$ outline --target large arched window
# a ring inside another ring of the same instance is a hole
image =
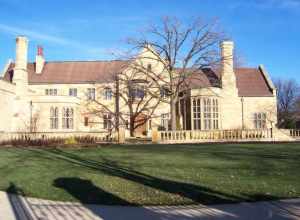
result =
[[[74,119],[74,112],[73,108],[68,107],[64,107],[63,110],[62,121],[62,125],[63,129],[73,129]]]
[[[51,107],[50,110],[50,128],[53,129],[58,129],[58,108],[56,107]]]

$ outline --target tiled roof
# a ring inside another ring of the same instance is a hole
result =
[[[84,83],[107,82],[112,81],[113,75],[117,73],[122,72],[122,69],[126,67],[128,62],[126,61],[70,61],[66,62],[46,62],[44,66],[43,70],[41,74],[35,74],[35,63],[28,63],[27,70],[28,68],[28,79],[30,84],[63,83],[71,84],[72,83]],[[4,77],[7,81],[10,78],[8,72],[14,68],[14,64],[11,64],[7,72]]]
[[[113,74],[119,73],[128,66],[128,61],[70,61],[66,62],[46,62],[41,74],[35,74],[35,63],[28,63],[28,70],[29,78],[28,80],[30,84],[57,84],[61,83],[63,84],[82,83],[111,82]],[[273,96],[272,90],[269,86],[260,68],[236,68],[235,70],[238,92],[239,96],[252,97],[269,96]],[[209,69],[205,69],[198,73],[194,73],[193,75],[189,80],[189,86],[192,88],[215,87],[220,87],[220,74]],[[4,76],[4,80],[10,81],[10,72],[13,70],[14,64],[11,64]]]
[[[265,77],[260,68],[235,68],[236,81],[238,90],[238,95],[242,97],[264,97],[273,96],[272,90],[269,85]],[[220,76],[220,71],[213,71],[210,69],[205,69],[200,72],[194,73],[191,76],[189,80],[189,87],[194,89],[206,87],[221,87]]]

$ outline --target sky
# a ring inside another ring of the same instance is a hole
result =
[[[66,0],[0,0],[0,70],[4,67],[8,59],[15,59],[15,39],[17,35],[26,35],[29,40],[29,60],[34,61],[37,45],[43,45],[46,61],[83,60],[104,60],[113,59],[110,53],[124,47],[124,39],[134,36],[141,30],[151,23],[157,22],[164,16],[174,16],[183,21],[195,17],[200,17],[206,20],[218,18],[222,29],[230,39],[234,40],[237,53],[244,61],[244,66],[255,67],[263,63],[272,78],[289,78],[297,80],[300,73],[300,0],[160,0],[74,0],[70,1]]]

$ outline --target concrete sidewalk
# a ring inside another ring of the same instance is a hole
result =
[[[83,205],[79,203],[57,202],[31,198],[26,198],[14,195],[9,195],[0,191],[0,220],[70,220],[122,220],[126,219],[133,220],[172,220],[183,219],[187,220],[198,219],[220,219],[224,220],[235,219],[259,220],[270,219],[278,220],[289,219],[300,219],[300,199],[278,201],[274,202],[268,202],[246,203],[209,206],[203,206],[199,205],[195,206],[171,207],[124,207],[112,206],[90,205]]]

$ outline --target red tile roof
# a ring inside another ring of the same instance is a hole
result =
[[[35,63],[28,63],[27,67],[28,71],[28,79],[30,84],[63,83],[61,84],[84,83],[107,82],[112,80],[113,75],[117,73],[122,72],[122,69],[126,67],[128,63],[127,61],[70,61],[66,62],[46,62],[44,66],[43,70],[41,74],[35,74]],[[8,72],[14,68],[14,64],[11,64],[7,72],[4,76],[5,80],[9,80],[9,76]]]
[[[272,90],[269,86],[265,77],[261,70],[258,68],[237,68],[235,72],[236,76],[237,85],[239,96],[255,97],[256,96],[273,96]]]
[[[128,66],[128,61],[70,61],[66,62],[46,62],[41,74],[35,74],[35,63],[28,63],[29,84],[45,84],[49,83],[56,84],[62,83],[63,84],[82,83],[111,82],[113,74],[121,72]],[[263,74],[259,68],[236,68],[235,70],[238,92],[239,96],[252,97],[269,96],[273,96],[272,90],[269,86]],[[202,72],[195,74],[190,78],[189,83],[190,88],[216,87],[220,87],[220,73],[208,69],[202,70]],[[14,64],[11,64],[4,76],[4,80],[10,81],[10,72],[13,71]]]

